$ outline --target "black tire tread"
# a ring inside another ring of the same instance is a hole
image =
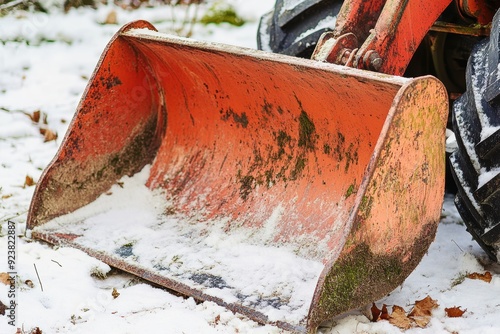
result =
[[[310,58],[316,44],[321,35],[325,32],[333,29],[335,24],[336,16],[343,2],[338,0],[308,0],[299,2],[292,8],[284,8],[285,4],[285,0],[277,0],[275,4],[274,10],[262,16],[259,25],[257,37],[257,45],[259,49],[294,56],[306,58]],[[325,24],[318,26],[319,22],[328,22]]]
[[[500,166],[500,128],[494,131],[485,138],[481,138],[481,134],[485,127],[496,126],[500,125],[500,83],[497,78],[500,50],[499,46],[500,22],[500,10],[494,17],[490,37],[478,43],[472,52],[467,66],[466,83],[466,92],[455,102],[452,112],[453,127],[457,138],[458,149],[451,155],[450,162],[453,176],[458,188],[455,204],[470,233],[491,258],[498,261],[500,257],[500,173],[494,176],[485,182],[486,173],[498,170]]]

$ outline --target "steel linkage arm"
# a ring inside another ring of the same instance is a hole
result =
[[[325,33],[320,39],[313,54],[312,59],[329,62],[356,68],[365,69],[395,75],[403,75],[405,70],[418,46],[432,25],[451,2],[453,0],[378,0],[372,1],[353,0],[345,1],[338,15],[335,30]]]

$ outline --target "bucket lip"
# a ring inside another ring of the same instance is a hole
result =
[[[134,27],[134,23],[127,25],[127,29],[123,29],[119,32],[119,36],[128,39],[137,39],[141,41],[147,41],[186,46],[192,48],[209,50],[209,51],[229,53],[239,56],[284,63],[301,67],[332,72],[336,72],[340,75],[344,75],[357,78],[361,81],[366,80],[376,80],[401,87],[414,79],[408,78],[353,68],[325,62],[321,62],[316,60],[301,58],[259,50],[251,48],[226,44],[207,41],[203,41],[181,37],[148,29],[143,26]]]

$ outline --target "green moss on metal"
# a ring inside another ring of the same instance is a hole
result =
[[[413,245],[406,245],[407,251],[395,250],[390,254],[373,254],[368,244],[359,241],[352,232],[345,244],[343,252],[327,273],[319,296],[318,304],[313,306],[307,328],[313,333],[321,322],[348,311],[368,304],[384,296],[403,282],[419,263],[433,240],[437,226],[437,222],[426,222],[418,239],[414,240]]]
[[[347,190],[345,195],[345,199],[346,198],[350,197],[354,192],[355,194],[355,184],[351,184]]]
[[[363,196],[359,209],[359,216],[365,219],[369,217],[371,212],[371,209],[373,204],[374,198],[370,196]]]
[[[286,133],[285,131],[281,130],[280,130],[276,136],[276,141],[278,148],[278,150],[274,157],[274,159],[281,159],[285,153],[285,147],[290,144],[291,140],[291,136]]]
[[[345,141],[345,136],[340,132],[338,132],[337,135],[337,144],[334,149],[334,152],[336,156],[338,161],[342,161],[344,157],[345,151],[344,147]]]
[[[251,175],[246,175],[240,179],[240,197],[244,200],[246,200],[253,189],[254,185],[255,178]]]
[[[342,305],[349,305],[354,294],[359,284],[364,281],[369,273],[368,272],[366,254],[365,252],[361,257],[356,257],[352,256],[344,259],[336,265],[325,283],[325,290],[329,290],[329,294],[324,294],[320,301],[319,305],[324,306],[330,304],[337,304],[337,307],[346,307]]]
[[[290,179],[293,180],[297,179],[297,177],[301,174],[304,169],[306,165],[306,161],[307,161],[304,156],[301,155],[296,158],[295,164],[293,169],[290,174]]]
[[[299,118],[299,135],[298,146],[303,147],[307,149],[314,150],[315,146],[316,139],[315,134],[316,131],[314,123],[310,119],[305,111],[301,111]]]
[[[324,285],[317,309],[313,311],[313,318],[325,320],[347,311],[369,303],[379,298],[394,286],[400,283],[412,269],[408,270],[399,258],[393,255],[379,255],[373,254],[367,244],[363,243],[356,245],[351,252],[347,253],[336,262],[327,276]]]
[[[266,186],[270,187],[274,182],[274,171],[273,169],[269,169],[264,172],[265,178]]]
[[[348,173],[350,167],[352,163],[357,164],[358,162],[358,154],[357,147],[356,149],[354,143],[350,143],[350,144],[348,148],[345,152],[345,173]]]

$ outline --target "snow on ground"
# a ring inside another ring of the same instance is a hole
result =
[[[33,191],[27,175],[37,181],[42,171],[55,153],[93,69],[105,45],[120,26],[134,19],[151,20],[160,30],[167,31],[171,14],[167,7],[127,11],[111,6],[92,9],[71,10],[68,14],[54,13],[50,15],[19,12],[0,18],[0,72],[0,272],[7,271],[7,259],[9,220],[15,222],[17,235],[18,311],[16,324],[27,332],[38,326],[44,333],[126,333],[153,332],[176,333],[282,333],[278,328],[263,326],[209,302],[197,304],[192,298],[183,298],[147,284],[132,276],[121,273],[75,249],[49,246],[23,237],[27,212]],[[443,217],[435,241],[418,267],[402,285],[385,298],[376,302],[380,308],[382,304],[403,306],[409,312],[415,301],[430,295],[439,305],[426,329],[412,328],[406,333],[500,333],[500,266],[491,263],[466,231],[449,198],[445,198]],[[259,16],[273,7],[270,0],[251,1],[235,0],[233,4],[249,22],[238,28],[227,25],[195,26],[193,38],[250,47],[254,47]],[[400,329],[384,321],[373,323],[359,311],[335,319],[320,328],[320,333],[401,333]],[[466,273],[491,271],[493,277],[490,283],[466,278]],[[447,318],[444,309],[456,306],[467,310],[461,318]],[[0,333],[15,333],[16,329],[8,324],[8,318],[0,316]],[[102,25],[111,9],[117,11],[118,25]],[[58,134],[58,140],[45,142],[40,130],[46,128]],[[0,301],[7,305],[9,286],[0,284]],[[27,116],[38,110],[42,113],[40,120],[35,122]],[[120,294],[116,299],[112,296],[113,288]]]

